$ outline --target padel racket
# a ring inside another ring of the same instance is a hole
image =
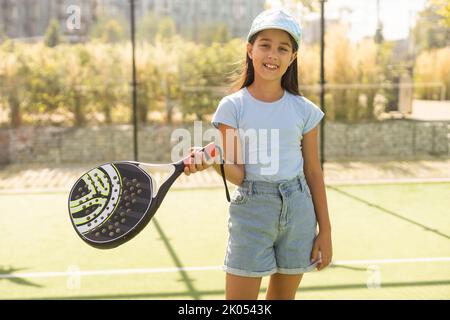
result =
[[[191,163],[193,154],[176,163],[167,164],[151,164],[132,161],[113,162],[104,164],[89,171],[80,178],[71,189],[69,197],[69,210],[71,221],[76,232],[85,242],[94,247],[102,249],[114,248],[130,240],[140,232],[150,221],[161,204],[168,191],[177,178],[183,173],[185,167]],[[215,157],[216,151],[220,149],[212,142],[202,149],[207,157]],[[159,171],[170,172],[159,188],[156,180],[151,174]],[[223,164],[221,164],[222,175],[226,186],[223,168]]]

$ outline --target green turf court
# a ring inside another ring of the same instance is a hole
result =
[[[0,194],[0,299],[58,298],[121,299],[224,299],[224,272],[220,270],[227,242],[227,205],[222,188],[214,189],[174,190],[168,193],[154,220],[135,239],[116,249],[105,251],[92,248],[82,242],[73,230],[67,212],[67,193],[43,194]],[[450,183],[328,186],[327,192],[333,228],[334,265],[321,272],[308,273],[304,277],[296,298],[301,299],[449,299],[450,293]],[[264,278],[259,298],[263,299],[269,278]]]

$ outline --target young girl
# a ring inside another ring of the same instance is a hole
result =
[[[301,29],[293,17],[281,10],[267,10],[255,18],[248,36],[246,64],[237,92],[222,98],[211,123],[222,132],[222,148],[225,161],[224,170],[226,179],[238,187],[231,200],[229,211],[229,238],[224,267],[226,274],[226,299],[257,299],[262,277],[271,275],[265,299],[294,299],[303,274],[316,268],[322,271],[332,260],[331,226],[328,214],[325,186],[318,155],[318,125],[324,114],[319,108],[299,93],[297,73],[297,57],[301,36]],[[184,170],[187,175],[203,170],[211,165],[202,152],[195,148],[193,152],[197,162]],[[270,153],[270,162],[260,159]],[[214,163],[214,168],[219,172],[219,165]]]

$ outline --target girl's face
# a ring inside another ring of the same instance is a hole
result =
[[[283,30],[273,29],[268,29],[260,32],[255,40],[254,44],[248,43],[247,46],[247,53],[252,60],[255,73],[255,79],[258,78],[268,81],[281,81],[282,77],[290,65],[297,58],[297,52],[293,52],[293,46],[289,34]]]

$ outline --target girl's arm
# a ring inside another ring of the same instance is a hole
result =
[[[318,222],[320,231],[331,231],[331,225],[328,212],[327,201],[323,173],[320,164],[318,149],[318,129],[316,127],[303,136],[302,151],[304,162],[304,171],[307,182],[311,192]]]
[[[317,127],[304,135],[302,145],[302,151],[304,162],[304,171],[307,182],[311,192],[313,202],[317,220],[319,227],[319,233],[316,238],[311,255],[311,261],[322,260],[316,265],[319,271],[328,266],[332,259],[332,248],[331,225],[328,210],[326,192],[322,169],[321,169],[318,150],[318,130]],[[318,255],[320,251],[321,256]]]
[[[245,175],[244,166],[242,159],[240,142],[237,129],[221,123],[219,125],[219,131],[221,132],[222,140],[222,144],[223,156],[225,160],[224,169],[226,179],[232,183],[238,186],[242,184]],[[213,166],[217,173],[221,176],[220,164],[214,162]]]

